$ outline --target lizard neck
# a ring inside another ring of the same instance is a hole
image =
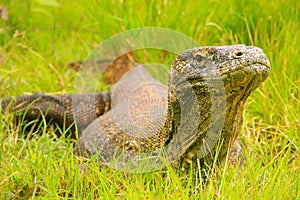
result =
[[[209,84],[189,83],[189,88],[185,86],[178,87],[170,78],[168,93],[168,107],[164,133],[167,139],[164,145],[169,145],[171,141],[176,141],[181,144],[176,153],[180,154],[181,160],[180,159],[181,166],[191,162],[197,158],[210,162],[214,159],[218,149],[218,154],[220,158],[225,157],[228,151],[239,134],[243,123],[243,116],[245,103],[250,94],[256,87],[252,87],[251,81],[244,84],[243,90],[237,88],[222,81],[216,81]],[[187,95],[187,90],[191,90],[196,97],[192,99],[191,95]]]

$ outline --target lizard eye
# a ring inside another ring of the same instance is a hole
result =
[[[198,53],[195,57],[195,58],[197,62],[201,62],[203,59],[204,58],[200,55]]]

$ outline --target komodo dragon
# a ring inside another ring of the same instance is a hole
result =
[[[136,166],[149,163],[149,170],[155,169],[163,163],[162,157],[179,166],[186,167],[197,159],[210,163],[216,158],[222,160],[233,145],[241,130],[244,106],[248,97],[268,76],[270,69],[270,63],[266,56],[260,48],[242,45],[234,45],[232,46],[204,46],[186,50],[177,56],[169,73],[168,87],[151,77],[143,66],[138,66],[129,72],[107,93],[81,94],[71,94],[59,96],[52,96],[41,93],[13,98],[2,99],[1,105],[3,110],[12,112],[18,110],[20,115],[26,115],[25,119],[30,120],[40,118],[43,114],[47,122],[53,122],[62,127],[71,125],[75,122],[79,135],[74,154],[88,156],[96,155],[101,164],[121,169],[125,166],[134,171]]]

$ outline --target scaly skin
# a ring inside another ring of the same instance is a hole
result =
[[[243,115],[245,103],[251,92],[255,90],[268,76],[270,68],[270,63],[261,49],[255,47],[240,45],[234,46],[208,47],[200,47],[185,51],[177,57],[172,67],[177,71],[182,74],[191,85],[196,94],[199,103],[199,107],[201,115],[197,135],[191,142],[191,144],[181,157],[181,161],[182,167],[200,157],[199,152],[203,153],[202,146],[203,142],[209,144],[214,138],[207,137],[208,122],[211,127],[217,127],[220,122],[222,124],[219,142],[223,144],[217,153],[216,148],[210,149],[213,146],[209,145],[208,154],[205,158],[206,162],[211,163],[218,152],[218,158],[223,158],[234,143],[241,130],[243,121]],[[174,106],[169,106],[167,119],[172,121],[167,124],[175,124],[175,131],[179,121],[176,107],[177,101],[172,99],[174,93],[173,87],[177,91],[182,91],[185,89],[178,86],[169,87],[169,100]],[[177,77],[171,77],[169,85],[176,84]],[[220,109],[222,104],[225,104],[225,110]],[[216,131],[213,128],[208,130]],[[223,121],[222,116],[225,116]]]
[[[35,94],[9,98],[1,99],[1,106],[3,111],[10,112],[14,112],[17,116],[21,116],[25,115],[24,118],[26,121],[30,121],[40,119],[40,121],[43,114],[47,123],[57,124],[62,130],[71,127],[72,132],[76,130],[74,124],[75,120],[77,126],[77,130],[80,134],[83,130],[86,127],[99,116],[102,115],[110,109],[110,98],[109,93],[85,94],[71,94],[59,96],[53,96],[40,93]],[[76,120],[73,119],[75,114]]]
[[[227,151],[231,148],[240,132],[243,120],[243,111],[246,100],[252,91],[256,89],[268,76],[270,68],[270,63],[261,49],[242,45],[234,46],[210,47],[201,47],[184,51],[176,59],[169,74],[169,86],[165,89],[152,79],[144,69],[138,69],[128,74],[129,78],[120,83],[120,88],[127,88],[131,85],[137,85],[129,96],[112,104],[112,110],[97,119],[84,131],[79,143],[77,152],[85,152],[89,155],[97,154],[101,163],[120,169],[133,171],[137,168],[144,165],[145,159],[149,165],[140,170],[153,170],[164,164],[160,158],[166,159],[183,168],[187,168],[189,163],[193,162],[197,159],[208,164],[212,163],[215,158],[225,158]],[[137,122],[133,117],[141,115],[144,122],[134,126],[129,121]],[[155,107],[148,102],[156,102],[156,108],[160,107],[158,114],[147,116]],[[148,118],[156,120],[156,130],[147,134],[147,130],[153,130],[152,123],[147,123]],[[128,114],[118,120],[117,116],[124,114],[124,109]],[[158,93],[163,90],[168,90],[168,97],[165,92]],[[113,89],[111,93],[121,94]],[[232,154],[237,154],[235,147]],[[130,104],[125,100],[131,98]],[[141,82],[148,87],[140,86]],[[164,103],[168,98],[168,106]],[[132,108],[128,105],[137,105]],[[116,98],[112,96],[112,102]],[[138,97],[144,97],[143,101]],[[159,97],[163,100],[158,101]],[[140,95],[145,93],[149,95]]]
[[[62,126],[62,119],[66,119],[66,125],[72,124],[75,115],[77,128],[82,131],[76,149],[76,154],[88,156],[96,154],[102,164],[125,170],[135,170],[146,162],[151,165],[142,170],[153,170],[163,165],[161,157],[165,158],[175,164],[185,168],[191,163],[198,159],[202,162],[211,163],[216,158],[224,158],[239,134],[242,127],[244,106],[249,95],[267,78],[270,68],[270,63],[260,48],[240,45],[232,46],[208,47],[198,47],[182,52],[175,60],[170,71],[168,88],[150,76],[144,68],[140,66],[130,72],[107,93],[71,95],[66,95],[58,97],[47,96],[40,94],[33,96],[18,97],[12,107],[15,111],[21,102],[25,102],[21,107],[23,111],[35,99],[39,98],[29,109],[26,115],[30,119],[38,117],[37,110],[41,111],[50,120]],[[6,99],[1,103],[4,111],[11,99]],[[70,99],[74,100],[70,104]]]

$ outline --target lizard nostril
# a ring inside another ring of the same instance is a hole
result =
[[[243,55],[243,53],[239,51],[235,51],[234,54],[235,56],[239,57]]]

